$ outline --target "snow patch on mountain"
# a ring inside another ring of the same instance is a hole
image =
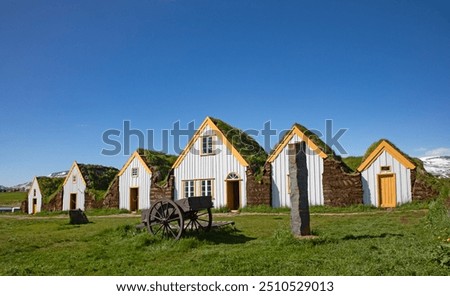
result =
[[[429,157],[425,157],[419,158],[423,161],[425,169],[430,173],[436,176],[443,178],[450,178],[450,156],[427,156]]]

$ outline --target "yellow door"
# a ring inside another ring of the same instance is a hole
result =
[[[31,214],[36,214],[37,212],[37,199],[34,198],[33,201],[33,210],[32,208],[33,213]]]
[[[395,174],[381,174],[378,176],[379,194],[379,198],[380,206],[386,208],[392,207],[396,207],[397,202],[396,195],[396,181]]]

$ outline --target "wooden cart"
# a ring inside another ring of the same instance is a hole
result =
[[[201,197],[192,197],[175,201],[169,200],[162,200],[155,203],[150,210],[143,213],[143,221],[150,233],[154,235],[161,235],[168,238],[173,238],[177,240],[182,236],[185,231],[209,231],[212,226],[212,216],[211,209],[213,205],[211,196],[203,196]]]

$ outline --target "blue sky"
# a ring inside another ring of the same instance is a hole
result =
[[[197,125],[208,115],[218,117],[242,129],[262,129],[265,122],[270,121],[274,129],[283,130],[298,122],[312,129],[324,131],[326,119],[332,119],[335,130],[343,128],[349,129],[339,141],[350,155],[361,155],[371,143],[381,138],[387,138],[413,157],[429,154],[450,154],[450,6],[444,1],[249,1],[242,0],[168,1],[159,0],[137,1],[16,1],[2,0],[0,4],[0,139],[0,184],[9,186],[29,180],[35,175],[42,175],[69,168],[73,161],[110,165],[120,168],[128,156],[101,156],[101,150],[110,147],[101,141],[103,132],[109,129],[123,130],[123,120],[130,120],[132,128],[141,130],[154,129],[158,146],[161,130],[171,128],[177,120],[183,128],[194,119]],[[135,149],[138,143],[134,141],[131,149]]]

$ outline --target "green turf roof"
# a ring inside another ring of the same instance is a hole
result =
[[[99,165],[85,164],[77,164],[85,181],[88,189],[99,190],[103,190],[101,191],[107,190],[110,184],[119,171],[119,170],[113,167],[108,167]]]
[[[363,157],[361,163],[363,163],[378,146],[384,141],[391,145],[394,148],[403,156],[412,163],[418,165],[418,162],[408,155],[401,150],[390,141],[386,139],[381,139],[371,144],[373,145],[370,145]]]
[[[257,141],[243,131],[228,124],[222,120],[210,117],[213,122],[219,129],[224,135],[227,139],[236,149],[239,153],[249,164],[253,171],[257,171],[264,166],[268,156],[264,149],[259,144]]]
[[[146,164],[152,171],[154,173],[158,172],[161,176],[161,181],[167,180],[173,165],[177,159],[177,156],[172,155],[161,152],[139,148],[137,151],[138,153]]]
[[[54,194],[61,190],[64,182],[64,178],[60,178],[50,177],[40,176],[42,177],[37,177],[38,184],[41,192],[42,197],[44,201],[48,201]]]

